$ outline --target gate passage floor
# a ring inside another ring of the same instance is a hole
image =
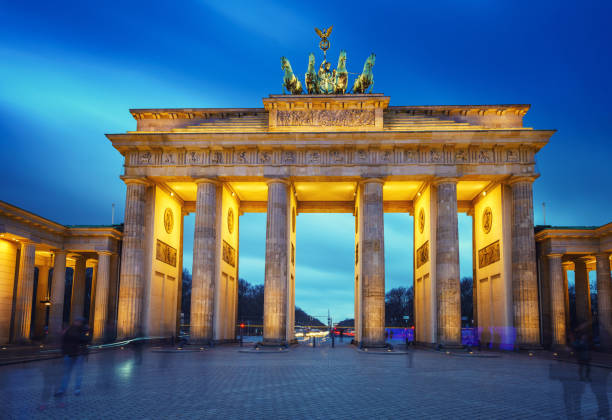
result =
[[[74,397],[71,386],[65,398],[57,400],[50,396],[45,411],[37,408],[60,380],[62,365],[60,359],[0,367],[0,418],[72,418],[76,419],[199,418],[424,418],[565,418],[569,412],[574,419],[579,412],[586,418],[598,418],[598,408],[608,412],[604,405],[610,396],[605,386],[610,376],[607,369],[591,368],[591,382],[579,382],[577,365],[540,359],[517,354],[505,354],[495,358],[460,357],[424,350],[414,350],[411,355],[363,354],[344,342],[332,349],[327,343],[313,348],[301,344],[286,353],[268,354],[240,353],[238,347],[226,346],[200,352],[166,353],[145,350],[140,357],[127,349],[91,354],[85,366],[82,394]]]

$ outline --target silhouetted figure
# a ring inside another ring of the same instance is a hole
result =
[[[573,347],[574,347],[575,355],[579,365],[579,374],[580,380],[585,381],[590,381],[590,362],[591,358],[589,346],[588,338],[587,334],[581,334],[579,339],[575,341]]]
[[[554,360],[550,366],[550,379],[558,380],[562,383],[563,391],[563,397],[566,413],[568,419],[578,419],[582,418],[581,413],[581,400],[585,389],[585,385],[576,374],[575,368],[564,362]]]
[[[76,369],[75,387],[74,394],[80,396],[83,373],[83,369],[84,359],[88,351],[87,346],[90,339],[88,334],[89,330],[88,326],[84,322],[84,318],[78,316],[75,321],[64,333],[62,339],[62,352],[64,356],[64,373],[61,385],[59,389],[55,394],[56,397],[63,396],[69,384],[72,371]]]
[[[38,367],[43,379],[43,389],[42,387],[40,402],[37,408],[40,411],[47,409],[49,405],[49,400],[53,394],[53,390],[55,386],[56,376],[58,372],[57,367],[56,360],[51,360],[47,361],[42,361],[38,363]]]
[[[143,348],[145,344],[144,340],[142,339],[135,339],[131,344],[133,351],[135,364],[138,365],[142,364],[143,352]]]

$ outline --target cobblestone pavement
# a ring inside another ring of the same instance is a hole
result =
[[[92,419],[181,418],[309,418],[556,418],[566,418],[568,407],[587,418],[598,418],[598,400],[603,405],[610,396],[607,386],[609,369],[591,368],[591,382],[579,382],[577,365],[533,358],[517,354],[506,354],[493,358],[461,357],[423,350],[413,350],[411,355],[364,354],[345,343],[332,349],[326,344],[313,348],[302,345],[280,354],[251,354],[238,352],[239,347],[223,346],[199,352],[167,353],[145,350],[141,357],[127,349],[91,354],[86,364],[82,394],[74,397],[71,386],[65,398],[54,400],[52,393],[61,377],[61,359],[0,367],[0,418],[16,419],[45,418]],[[38,406],[46,401],[49,406],[40,412]]]

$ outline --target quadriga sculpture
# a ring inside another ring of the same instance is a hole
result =
[[[320,93],[318,85],[319,82],[317,73],[315,69],[315,57],[314,53],[309,53],[309,59],[307,71],[305,75],[305,83],[308,94],[318,94]]]
[[[361,75],[355,80],[352,90],[353,93],[358,94],[362,94],[367,92],[365,91],[369,88],[371,93],[374,82],[372,69],[374,65],[375,59],[375,55],[373,52],[367,59],[364,65],[363,71]]]
[[[343,50],[340,52],[337,69],[334,71],[335,75],[334,88],[334,94],[345,94],[348,84],[348,72],[346,68],[346,51]]]
[[[303,92],[302,86],[300,81],[294,74],[291,67],[289,60],[285,57],[281,57],[281,67],[284,71],[283,88],[283,93],[285,93],[285,89],[292,94],[302,94]]]

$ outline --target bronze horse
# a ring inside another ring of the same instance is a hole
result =
[[[292,94],[302,94],[303,92],[302,86],[300,81],[294,74],[291,67],[289,60],[285,57],[281,57],[281,67],[284,71],[283,88],[283,93],[285,93],[285,89]]]

